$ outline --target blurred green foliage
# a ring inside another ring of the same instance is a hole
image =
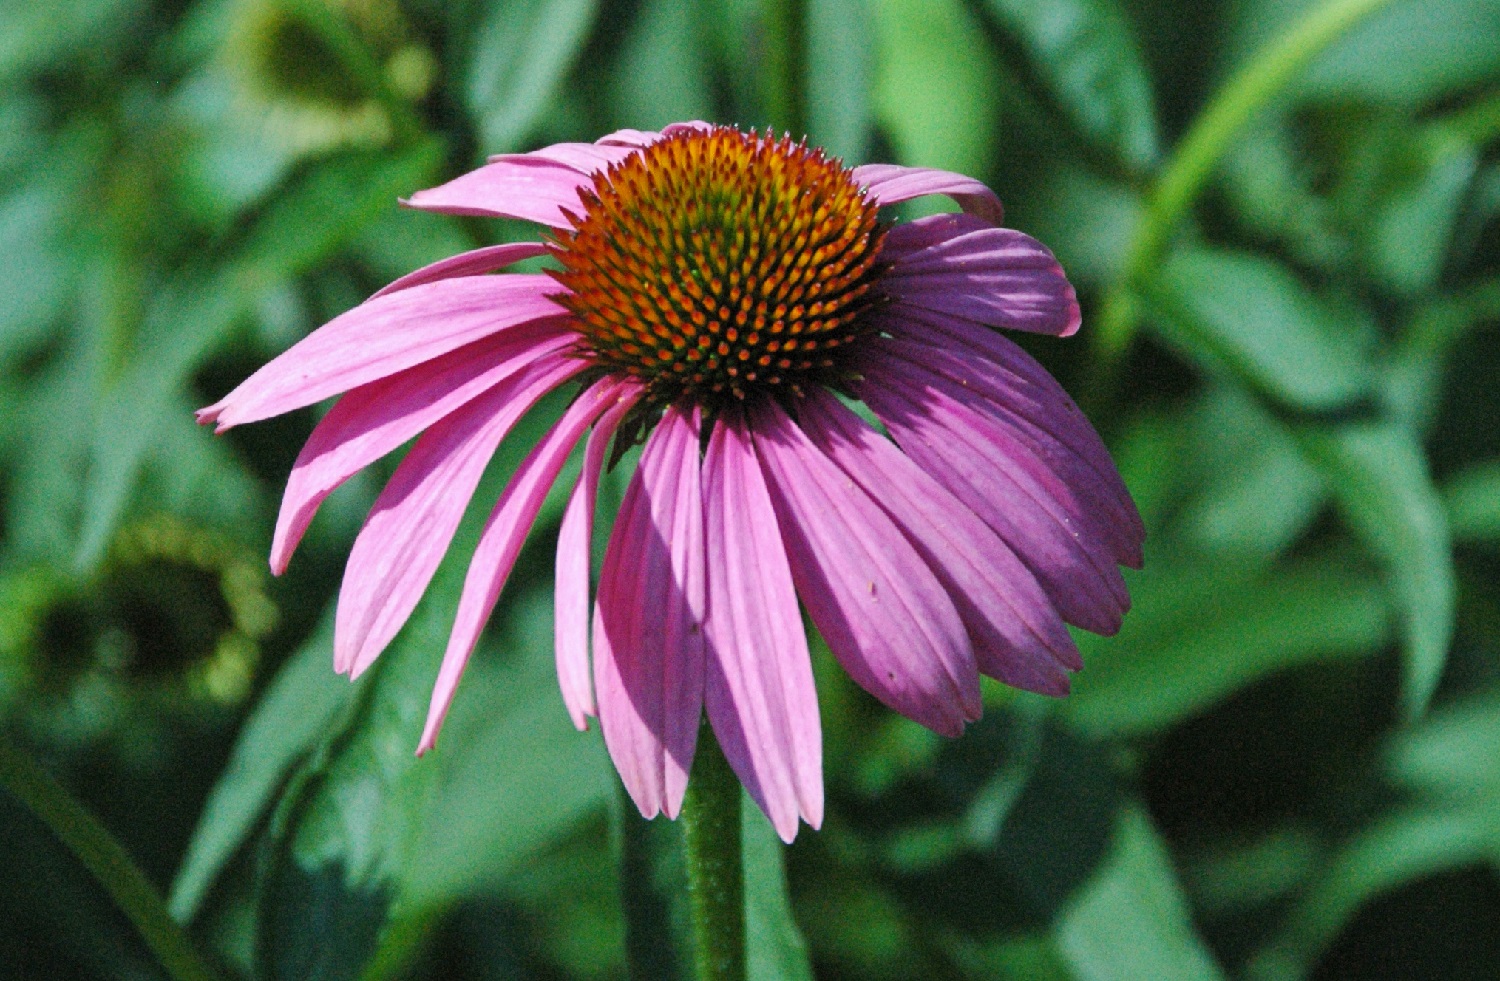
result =
[[[0,717],[122,839],[227,976],[260,979],[591,978],[674,976],[659,940],[682,915],[674,826],[639,822],[622,798],[597,734],[572,731],[552,678],[550,545],[562,503],[553,499],[471,668],[438,754],[412,756],[474,523],[394,647],[354,686],[330,672],[331,605],[349,545],[390,462],[333,496],[283,580],[262,573],[280,483],[316,415],[309,411],[212,439],[191,418],[270,355],[416,265],[482,244],[534,235],[527,226],[400,212],[396,200],[500,152],[688,118],[794,126],[845,158],[954,168],[982,176],[1006,200],[1009,222],[1051,244],[1081,290],[1085,327],[1076,340],[1022,339],[1063,379],[1110,441],[1150,528],[1146,569],[1129,577],[1136,607],[1115,639],[1082,636],[1087,667],[1064,702],[987,689],[988,717],[951,744],[880,708],[819,655],[830,816],[785,853],[754,809],[745,814],[754,978],[1363,979],[1500,977],[1500,162],[1500,7],[1491,0],[1394,0],[1342,32],[1235,128],[1143,273],[1127,266],[1158,212],[1156,187],[1225,87],[1273,78],[1262,53],[1338,4],[1303,0],[727,0],[7,0],[0,21]],[[0,794],[0,976],[68,979],[163,976],[99,887],[17,801]],[[490,499],[557,404],[549,403],[502,449],[479,496]],[[1108,296],[1139,325],[1120,345],[1090,330]]]

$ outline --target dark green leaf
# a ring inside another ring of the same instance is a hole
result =
[[[747,969],[749,977],[769,981],[812,981],[813,974],[803,938],[792,915],[784,867],[784,847],[769,822],[747,795],[742,795],[742,829],[746,923]]]
[[[1390,425],[1362,425],[1328,429],[1303,427],[1295,431],[1310,460],[1323,471],[1340,509],[1355,532],[1383,563],[1400,611],[1406,663],[1402,700],[1408,717],[1419,715],[1425,708],[1443,671],[1453,627],[1455,582],[1448,533],[1442,505],[1431,479],[1418,441],[1413,434]]]
[[[1338,314],[1281,266],[1249,253],[1194,248],[1174,253],[1160,274],[1153,296],[1167,315],[1164,324],[1173,340],[1195,357],[1224,366],[1244,383],[1292,407],[1310,410],[1330,410],[1346,404],[1369,391],[1373,373],[1354,330]]]
[[[868,6],[871,0],[808,0],[806,35],[806,121],[809,140],[851,165],[864,162],[867,154],[872,120],[871,85],[874,77],[875,43]]]
[[[1120,815],[1112,857],[1056,921],[1054,933],[1062,956],[1079,981],[1133,981],[1147,977],[1156,981],[1211,981],[1226,976],[1194,930],[1190,911],[1176,878],[1167,849],[1143,811],[1131,808]]]
[[[1032,72],[1045,82],[1050,95],[1084,136],[1113,155],[1132,170],[1143,171],[1155,162],[1158,152],[1157,126],[1149,79],[1141,54],[1121,8],[1114,0],[987,0],[986,8],[1027,53]]]
[[[638,128],[659,130],[671,122],[709,118],[712,114],[712,84],[705,40],[707,12],[693,0],[647,0],[638,10],[622,42],[618,67],[609,75],[609,96],[615,116]]]
[[[1080,729],[1104,737],[1159,731],[1211,705],[1252,682],[1288,668],[1325,659],[1373,653],[1389,634],[1389,613],[1379,585],[1370,573],[1342,560],[1319,559],[1246,575],[1221,562],[1200,567],[1155,569],[1149,574],[1131,577],[1134,608],[1116,638],[1085,641],[1087,669],[1076,677],[1074,691],[1064,705],[1065,718]]]
[[[478,29],[465,88],[466,99],[477,120],[481,145],[488,152],[514,151],[535,125],[581,48],[596,14],[597,0],[513,0],[489,4],[489,13]]]
[[[970,11],[958,0],[870,0],[876,21],[877,65],[874,94],[879,121],[889,134],[902,163],[943,168],[969,174],[987,174],[995,158],[999,134],[994,89],[999,67]]]

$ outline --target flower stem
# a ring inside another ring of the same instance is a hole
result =
[[[685,854],[697,981],[746,981],[745,916],[741,826],[741,787],[707,723],[701,729],[695,761],[682,810]]]
[[[159,892],[108,830],[34,760],[4,737],[0,738],[0,784],[49,828],[98,881],[133,924],[170,977],[178,981],[217,981],[217,975],[206,963],[180,925],[171,917]]]
[[[1232,141],[1258,110],[1278,95],[1321,52],[1361,20],[1387,5],[1391,0],[1325,0],[1276,41],[1254,55],[1214,97],[1182,140],[1147,199],[1145,214],[1127,251],[1123,272],[1105,297],[1095,336],[1101,370],[1112,378],[1140,322],[1141,306],[1137,290],[1157,266],[1172,231],[1198,195]]]

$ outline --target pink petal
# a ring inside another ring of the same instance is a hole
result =
[[[626,787],[644,817],[678,815],[692,762],[703,705],[705,580],[698,422],[669,408],[643,450],[639,467],[627,491],[604,562],[594,622],[595,676],[604,740]]]
[[[881,258],[893,262],[881,285],[893,298],[912,306],[951,314],[984,324],[1036,333],[1066,336],[1076,332],[1082,320],[1075,292],[1052,253],[1038,241],[1014,229],[996,228],[970,215],[935,215],[893,228],[888,234]]]
[[[420,268],[397,279],[372,295],[378,297],[415,286],[450,278],[486,274],[514,263],[548,254],[546,246],[539,242],[523,242],[490,246],[458,254]]]
[[[586,143],[557,143],[521,156],[541,158],[561,164],[587,176],[607,170],[610,166],[619,163],[637,151],[637,147],[625,146],[610,146]],[[517,155],[497,155],[489,158],[490,162],[516,159]]]
[[[891,164],[869,164],[853,168],[853,180],[867,188],[872,198],[882,207],[931,194],[945,194],[958,203],[963,210],[998,226],[1003,219],[1003,209],[997,195],[980,181],[954,172],[925,168],[914,168]]]
[[[1141,566],[1140,545],[1146,535],[1141,518],[1108,452],[1086,417],[1052,376],[1037,361],[1009,339],[986,327],[955,317],[894,304],[882,312],[879,326],[894,337],[906,339],[934,354],[922,361],[1007,408],[1012,419],[1025,426],[1041,441],[1053,442],[1063,448],[1056,456],[1080,460],[1100,486],[1107,488],[1108,511],[1134,541],[1133,554],[1117,556],[1122,563],[1137,568]],[[963,372],[949,366],[962,362]]]
[[[417,209],[448,214],[488,217],[506,217],[536,222],[558,228],[569,228],[573,225],[564,214],[564,209],[575,214],[584,212],[578,191],[591,185],[591,179],[573,167],[541,156],[528,154],[503,156],[437,187],[419,191],[403,203]]]
[[[336,670],[358,676],[375,660],[409,617],[438,566],[489,460],[509,429],[542,396],[586,368],[588,363],[554,355],[538,362],[460,408],[428,430],[410,450],[378,498],[351,549],[337,607],[334,645]]]
[[[705,701],[710,723],[729,762],[751,796],[771,820],[783,840],[790,842],[796,833],[798,813],[815,828],[822,820],[821,731],[809,654],[778,523],[743,417],[732,408],[721,415],[709,440],[703,470],[708,593]]]
[[[1101,467],[1068,446],[1033,419],[1040,418],[1057,427],[1038,406],[1038,396],[990,361],[964,356],[960,348],[939,344],[922,344],[896,335],[874,341],[880,351],[897,358],[930,384],[985,415],[1016,441],[1012,455],[1061,497],[1077,496],[1079,510],[1088,520],[1095,534],[1109,546],[1112,558],[1121,564],[1140,568],[1145,528],[1116,470],[1106,457]],[[1083,424],[1093,444],[1103,447],[1085,420]]]
[[[419,755],[433,747],[465,667],[537,515],[570,452],[584,432],[611,406],[639,398],[639,388],[633,383],[606,377],[585,390],[523,461],[486,522],[464,584],[453,629],[441,665],[418,750]]]
[[[816,448],[778,405],[769,400],[750,413],[755,448],[769,485],[798,594],[835,656],[858,683],[895,710],[944,735],[957,736],[982,710],[977,670],[967,633],[951,600],[926,563],[882,510]]]
[[[281,574],[322,501],[351,475],[393,450],[482,393],[536,361],[570,346],[575,340],[565,321],[550,319],[489,336],[433,360],[347,392],[314,429],[292,468],[284,494],[269,558],[273,573]]]
[[[715,126],[701,121],[687,121],[669,124],[660,133],[630,129],[620,129],[601,138],[596,142],[606,145],[623,145],[635,147],[644,147],[656,142],[663,137],[690,131],[706,132],[712,130]]]
[[[1065,694],[1069,683],[1063,668],[1081,668],[1076,645],[1033,575],[983,521],[891,443],[828,392],[815,388],[797,405],[799,421],[810,439],[884,509],[912,542],[946,588],[973,641],[980,671],[1016,687],[1048,694]]]
[[[992,423],[942,393],[915,380],[910,372],[871,351],[862,366],[864,377],[856,389],[907,454],[985,521],[1017,554],[1036,577],[1065,620],[1104,635],[1117,632],[1129,599],[1118,569],[1086,526],[995,445],[1005,438]]]
[[[589,665],[589,628],[591,544],[593,517],[598,483],[606,450],[618,424],[634,403],[620,402],[605,412],[590,434],[579,479],[569,500],[560,529],[556,557],[555,594],[555,652],[559,682],[565,704],[576,727],[581,731],[587,728],[587,717],[596,714]]]
[[[487,336],[542,318],[566,316],[567,312],[546,296],[559,290],[555,281],[545,275],[514,275],[452,278],[373,298],[328,322],[254,373],[221,401],[196,413],[200,424],[216,422],[218,431],[292,411],[438,357]]]

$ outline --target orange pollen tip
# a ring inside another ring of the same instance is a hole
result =
[[[606,369],[640,378],[654,402],[743,400],[815,382],[834,383],[847,374],[852,342],[870,330],[865,313],[884,300],[878,286],[883,230],[876,205],[841,163],[802,143],[719,127],[673,133],[594,176],[592,188],[579,192],[584,208],[571,230],[556,231],[552,251],[563,268],[550,274],[568,290],[555,298],[576,316],[590,356]],[[791,346],[764,334],[770,316],[769,334],[802,334],[804,359],[794,364],[771,356]],[[737,366],[775,364],[782,373],[768,377],[748,376]],[[630,270],[628,292],[620,288],[618,270]]]

